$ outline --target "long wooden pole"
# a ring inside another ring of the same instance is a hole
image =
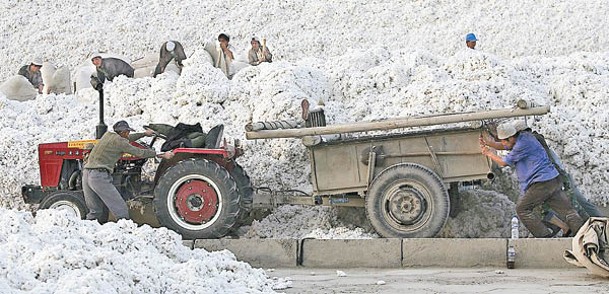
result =
[[[360,122],[345,124],[340,124],[320,127],[293,129],[263,130],[246,132],[246,139],[253,139],[286,138],[297,138],[307,136],[337,134],[350,133],[416,127],[455,123],[500,118],[518,117],[522,116],[541,115],[548,113],[551,110],[549,106],[538,107],[525,109],[515,108],[503,109],[466,113],[458,113],[416,117],[398,118],[375,122]]]

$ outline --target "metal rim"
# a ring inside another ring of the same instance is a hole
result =
[[[55,202],[49,206],[49,209],[54,209],[66,211],[81,219],[83,218],[83,216],[78,205],[70,201],[66,200],[62,200]]]
[[[392,184],[383,195],[384,208],[382,213],[388,224],[396,229],[403,231],[416,231],[425,225],[430,219],[432,215],[433,199],[428,189],[420,183],[404,179]]]
[[[182,177],[175,182],[169,190],[167,200],[167,205],[171,219],[181,227],[190,230],[201,230],[210,226],[216,222],[219,217],[223,204],[220,190],[214,181],[205,176],[197,174],[192,174]]]

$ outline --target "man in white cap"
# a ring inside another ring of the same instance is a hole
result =
[[[571,205],[565,193],[562,189],[562,182],[556,169],[549,158],[543,147],[535,137],[529,132],[517,132],[512,122],[502,124],[497,127],[497,136],[505,150],[511,150],[507,156],[503,157],[497,155],[495,151],[488,146],[485,140],[480,140],[482,153],[500,166],[515,166],[522,195],[517,202],[516,211],[520,220],[535,237],[552,237],[553,233],[532,210],[545,203],[558,214],[565,221],[571,230],[564,235],[575,234],[584,223],[575,209]]]
[[[161,46],[159,61],[155,69],[153,77],[155,77],[159,74],[164,72],[168,64],[174,59],[180,71],[180,73],[183,66],[182,61],[187,58],[182,45],[177,41],[167,41]]]
[[[96,52],[91,55],[91,61],[96,68],[96,73],[91,76],[92,82],[96,90],[100,90],[106,80],[111,81],[116,77],[120,75],[124,75],[133,79],[134,75],[134,68],[130,66],[127,62],[117,58],[102,58],[101,53]]]
[[[540,143],[548,155],[552,163],[559,173],[567,195],[570,199],[574,199],[580,207],[576,207],[582,219],[587,220],[588,217],[604,217],[604,215],[599,211],[597,207],[586,199],[578,188],[577,184],[573,178],[565,169],[559,157],[554,150],[549,147],[544,136],[536,131],[534,131],[528,126],[524,120],[516,120],[513,125],[518,132],[530,132]],[[555,217],[551,211],[550,211],[547,216],[549,218]]]
[[[41,95],[44,87],[42,76],[40,70],[43,64],[42,59],[36,58],[31,61],[30,65],[26,65],[22,66],[18,72],[18,74],[24,76],[38,91]]]
[[[171,151],[165,152],[157,155],[155,150],[151,149],[144,149],[133,146],[130,142],[146,136],[151,136],[155,132],[149,129],[142,133],[129,134],[133,130],[126,121],[122,120],[113,125],[114,133],[110,132],[106,132],[89,153],[83,171],[82,184],[85,201],[89,211],[86,217],[87,220],[101,220],[103,215],[104,205],[118,219],[129,219],[129,215],[128,208],[120,193],[113,184],[113,179],[112,175],[115,165],[125,152],[139,158],[146,158],[159,157],[165,159],[171,159],[174,155]]]

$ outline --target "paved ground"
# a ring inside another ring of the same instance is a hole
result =
[[[296,268],[294,269],[283,269],[267,270],[268,276],[281,277],[289,277],[292,281],[292,288],[277,291],[287,293],[419,293],[524,293],[528,294],[547,293],[609,293],[609,280],[589,275],[586,269],[516,269],[512,270],[487,268],[483,269],[372,269],[339,269],[345,273],[347,277],[338,277],[337,270],[324,269]]]

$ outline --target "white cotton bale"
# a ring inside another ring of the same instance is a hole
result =
[[[205,43],[204,49],[208,54],[210,58],[209,62],[213,65],[215,65],[218,59],[220,58],[219,53],[219,47],[215,41],[209,41]]]
[[[0,87],[0,91],[5,95],[7,99],[20,101],[33,100],[37,97],[38,92],[26,78],[20,75],[16,75],[11,77],[4,82]]]
[[[72,94],[72,87],[69,69],[64,66],[56,70],[53,76],[51,83],[48,85],[49,89],[49,93],[62,94],[60,93]],[[46,82],[45,83],[45,87],[47,87]]]
[[[90,65],[82,65],[76,69],[74,79],[75,84],[75,88],[74,91],[78,91],[85,88],[90,88],[92,87],[90,83],[91,77],[90,79],[91,75],[95,72],[95,66],[90,63],[88,64]]]
[[[53,77],[56,71],[56,67],[51,62],[45,61],[40,69],[41,74],[43,81],[44,84],[43,93],[50,93],[49,89],[50,89],[53,83]]]
[[[170,62],[166,67],[165,72],[170,72],[168,71],[174,72],[178,74],[180,74],[180,70],[176,64],[175,62]]]
[[[238,61],[233,61],[233,65],[235,73],[238,72],[244,68],[245,68],[251,65],[247,64],[249,63]]]
[[[134,69],[134,78],[150,77],[153,76],[156,66],[158,62],[158,57],[159,59],[158,53],[147,53],[144,57],[137,59],[130,64]]]

